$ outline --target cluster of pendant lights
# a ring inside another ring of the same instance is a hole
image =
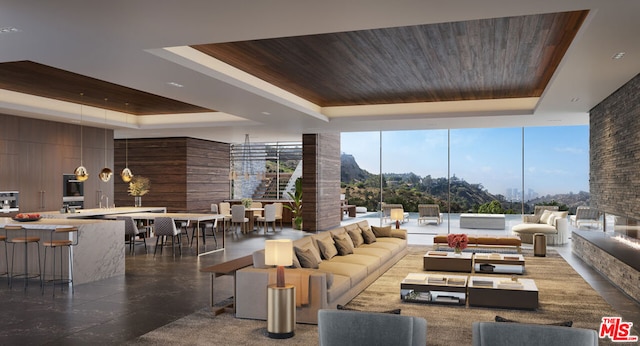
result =
[[[81,148],[80,157],[80,166],[77,167],[74,172],[77,180],[82,181],[86,181],[89,177],[88,171],[83,164],[83,103],[81,99],[80,106],[80,144]],[[106,104],[109,99],[105,98],[104,118],[105,124],[104,132],[105,166],[99,174],[99,178],[104,182],[108,182],[113,175],[113,171],[107,167],[107,115]],[[123,182],[127,183],[131,181],[133,177],[132,171],[128,168],[128,142],[125,138],[126,144],[126,164],[120,175]],[[85,94],[81,93],[81,98]],[[127,125],[128,123],[128,114],[127,116]]]

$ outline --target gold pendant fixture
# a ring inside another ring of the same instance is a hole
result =
[[[87,180],[89,176],[87,170],[83,165],[83,105],[81,99],[80,105],[80,147],[81,145],[80,152],[80,156],[81,160],[80,165],[74,171],[77,180],[83,182]],[[82,100],[83,93],[80,94]]]
[[[107,122],[106,111],[107,113],[106,106],[107,98],[105,98],[105,102],[104,117],[105,121],[104,136],[104,141],[105,153],[104,151],[105,166],[101,171],[99,175],[99,178],[104,182],[108,182],[111,178],[113,174],[113,171],[109,168],[107,166]]]
[[[123,182],[128,183],[132,180],[133,176],[133,175],[132,171],[128,168],[128,139],[129,138],[125,137],[125,167],[122,171],[120,175]],[[126,119],[127,125],[128,127],[128,111],[127,111],[126,115]],[[128,110],[128,103],[124,104],[126,105],[127,109]]]

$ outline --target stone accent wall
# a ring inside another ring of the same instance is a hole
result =
[[[590,115],[590,183],[591,205],[603,212],[640,219],[640,210],[637,206],[640,199],[640,145],[640,75],[638,75],[591,110]]]
[[[340,225],[340,134],[303,134],[303,171],[302,175],[303,205],[302,211],[304,231],[315,232],[332,229]]]
[[[611,255],[575,233],[572,233],[572,251],[586,263],[597,271],[624,292],[634,299],[640,302],[640,273],[626,264],[617,259]]]

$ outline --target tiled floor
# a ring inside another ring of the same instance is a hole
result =
[[[183,256],[174,259],[170,250],[154,257],[152,246],[147,255],[139,245],[134,256],[127,255],[125,276],[108,279],[94,283],[76,286],[75,294],[71,295],[67,290],[52,297],[51,287],[42,295],[37,284],[32,283],[25,293],[19,283],[10,291],[4,278],[0,278],[0,344],[28,344],[32,345],[49,344],[121,344],[209,305],[209,274],[198,272],[200,268],[249,254],[254,250],[263,247],[265,236],[260,232],[245,236],[227,235],[225,251],[197,258],[192,251],[185,247]],[[640,305],[623,294],[572,254],[570,244],[557,248],[561,255],[618,311],[625,321],[640,325]],[[446,233],[451,223],[451,232],[460,231],[452,226],[457,222],[453,219],[447,224],[418,226],[412,221],[402,226],[409,230],[409,244],[432,244],[434,233]],[[225,298],[231,295],[230,279],[223,277],[216,281],[216,298]],[[285,238],[296,239],[307,234],[286,228],[266,238]],[[347,218],[343,223],[350,223],[357,220]],[[369,219],[372,224],[378,224],[378,219]],[[508,221],[507,230],[514,221]]]

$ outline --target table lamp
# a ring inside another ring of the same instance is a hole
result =
[[[399,229],[400,227],[400,220],[403,220],[404,218],[404,210],[399,208],[395,208],[397,209],[391,209],[390,216],[391,219],[396,221],[396,229]]]
[[[265,265],[276,265],[276,285],[269,285],[267,289],[267,310],[267,330],[269,338],[275,338],[280,339],[289,338],[294,335],[295,321],[295,287],[290,284],[285,284],[284,267],[292,265],[293,251],[293,245],[291,240],[287,239],[281,239],[277,240],[265,240]]]

